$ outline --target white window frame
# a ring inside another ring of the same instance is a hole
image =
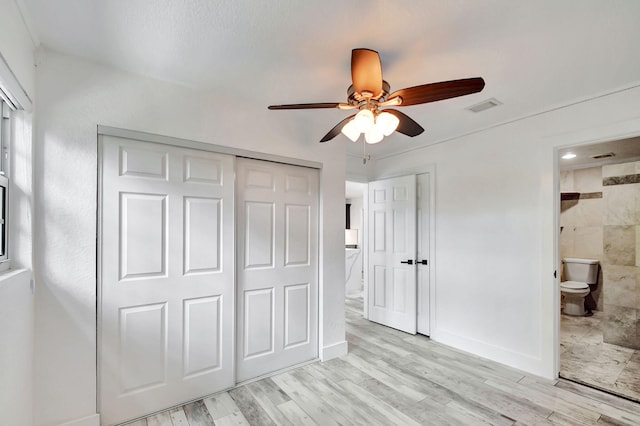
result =
[[[9,154],[11,138],[10,120],[11,114],[11,108],[4,100],[0,100],[0,272],[10,269],[11,265],[9,254],[9,206]]]

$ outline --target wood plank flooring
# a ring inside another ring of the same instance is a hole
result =
[[[323,363],[314,363],[255,382],[128,424],[132,426],[279,425],[599,425],[640,425],[640,405],[596,390],[563,380],[551,381],[527,375],[517,370],[440,345],[423,336],[412,336],[361,319],[362,299],[347,299],[347,325],[349,355]]]

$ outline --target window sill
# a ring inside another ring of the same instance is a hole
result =
[[[25,275],[25,281],[30,283],[31,279],[31,271],[28,269],[10,269],[6,271],[0,272],[0,289],[6,285],[8,285],[12,283],[24,275]]]

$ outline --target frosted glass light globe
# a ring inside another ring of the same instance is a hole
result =
[[[366,133],[374,124],[374,116],[372,112],[367,109],[363,109],[357,113],[353,121],[354,121],[356,128],[362,133]]]
[[[380,142],[383,138],[384,136],[382,130],[379,125],[375,124],[375,125],[371,126],[369,130],[365,133],[365,138],[366,142],[370,144],[374,144]]]
[[[353,142],[356,142],[359,137],[361,133],[357,128],[355,122],[355,120],[350,120],[349,122],[342,127],[341,132]]]
[[[388,136],[392,134],[397,128],[399,124],[399,119],[394,115],[390,113],[386,112],[381,112],[376,118],[376,125],[380,127],[384,136]]]

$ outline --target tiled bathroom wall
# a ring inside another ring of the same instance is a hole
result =
[[[601,261],[601,274],[597,290],[593,292],[596,309],[604,311],[605,316],[602,322],[604,342],[640,350],[640,162],[626,163],[561,172],[560,181],[561,192],[566,194],[561,202],[560,233],[560,257],[575,257],[597,259]]]
[[[561,202],[560,231],[560,254],[562,258],[585,258],[603,261],[603,219],[604,209],[602,177],[602,167],[588,168],[561,172],[560,181],[560,188],[566,199]],[[601,271],[597,288],[593,289],[591,294],[595,303],[595,309],[603,310],[603,292],[604,282]]]
[[[604,278],[607,284],[604,294],[604,305],[605,319],[603,323],[603,336],[605,342],[640,350],[640,162],[602,166],[604,211],[603,216],[603,242],[604,256],[603,260]]]

